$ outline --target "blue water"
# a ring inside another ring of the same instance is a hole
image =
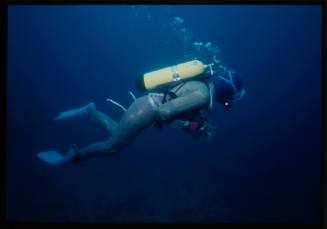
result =
[[[9,6],[8,19],[7,133],[7,170],[6,201],[7,219],[14,221],[52,221],[160,222],[182,222],[187,221],[241,223],[321,223],[321,6],[250,6],[129,6],[17,6]],[[118,121],[123,111],[105,101],[109,97],[127,106],[133,101],[127,92],[131,89],[137,97],[143,94],[134,87],[135,78],[148,71],[186,61],[183,50],[185,44],[178,33],[171,33],[170,24],[174,17],[182,17],[186,29],[192,36],[193,41],[209,41],[219,47],[224,64],[236,70],[242,78],[247,91],[246,96],[234,106],[232,111],[227,112],[218,104],[214,110],[214,120],[218,132],[212,142],[193,141],[191,137],[177,131],[166,128],[162,131],[150,129],[141,134],[128,148],[117,156],[90,160],[75,166],[52,168],[43,163],[35,156],[37,152],[48,150],[67,151],[73,143],[83,147],[93,142],[106,139],[106,131],[85,117],[59,122],[51,121],[62,111],[94,102],[98,108]]]

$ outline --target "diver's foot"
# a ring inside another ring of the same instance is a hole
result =
[[[58,166],[59,166],[71,163],[74,164],[78,162],[79,160],[79,151],[76,145],[73,145],[73,148],[70,149],[67,154],[63,156],[59,153],[56,151],[46,151],[38,153],[37,156],[43,161],[51,165]]]
[[[65,111],[61,113],[55,118],[53,119],[54,121],[59,120],[61,120],[76,117],[85,115],[89,114],[94,111],[96,110],[95,104],[92,102],[82,107]]]

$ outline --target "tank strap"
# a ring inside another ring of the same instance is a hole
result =
[[[175,92],[168,90],[166,90],[162,93],[164,94],[163,98],[162,103],[166,103],[168,101],[167,99],[167,95],[168,95],[173,98],[177,98],[178,96],[176,94],[179,89],[180,91],[180,89],[185,83],[186,82],[182,82],[177,88],[175,91]],[[156,121],[154,125],[155,126],[160,130],[163,130],[164,124],[165,122],[160,121]]]
[[[183,85],[184,87],[185,82],[183,82],[180,84],[179,85],[175,91],[175,92],[172,91],[168,89],[164,91],[164,94],[163,103],[166,103],[167,101],[167,95],[168,95],[173,98],[177,98],[178,96],[176,94],[182,87]]]

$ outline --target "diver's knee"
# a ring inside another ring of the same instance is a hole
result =
[[[87,113],[90,114],[94,113],[96,110],[96,108],[95,103],[91,102],[93,103],[89,103],[86,108]]]

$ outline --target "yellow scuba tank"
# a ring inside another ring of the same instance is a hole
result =
[[[197,60],[194,60],[172,66],[164,68],[144,74],[144,75],[137,79],[136,85],[140,90],[145,91],[150,91],[164,87],[172,85],[178,81],[190,79],[198,76],[204,72],[207,66],[202,63],[201,61]]]

